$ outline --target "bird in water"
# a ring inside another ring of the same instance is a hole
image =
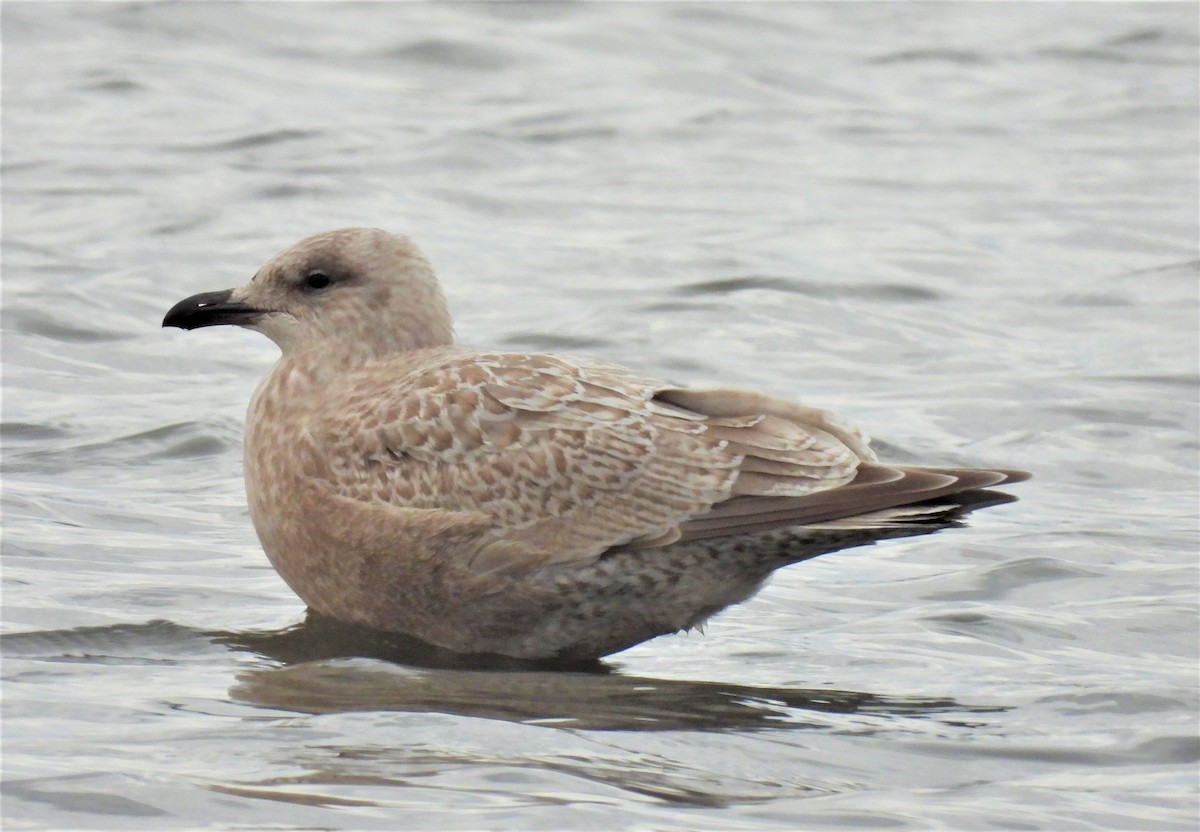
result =
[[[1027,478],[1021,471],[915,467],[880,464],[863,434],[826,411],[747,390],[681,388],[602,361],[553,355],[484,351],[455,345],[447,303],[428,261],[408,238],[376,229],[350,228],[310,236],[273,258],[240,288],[191,296],[170,309],[162,324],[183,329],[230,324],[262,332],[283,353],[252,395],[245,431],[245,479],[252,523],[274,568],[313,611],[340,621],[412,636],[448,650],[538,660],[591,660],[658,636],[699,626],[715,613],[752,595],[775,569],[824,553],[953,526],[968,510],[1012,498],[984,490]]]

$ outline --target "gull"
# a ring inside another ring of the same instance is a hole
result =
[[[163,319],[164,327],[240,326],[267,335],[282,352],[252,397],[245,424],[244,471],[250,516],[264,551],[285,582],[318,614],[378,630],[403,633],[452,651],[539,660],[591,660],[659,636],[700,626],[715,613],[754,594],[776,568],[824,553],[953,526],[969,509],[1012,499],[983,489],[1028,478],[1023,471],[898,466],[880,463],[862,432],[824,410],[751,391],[678,387],[603,361],[554,355],[483,351],[455,344],[448,306],[429,262],[407,237],[376,229],[346,228],[311,236],[275,256],[241,288],[195,295],[176,304]]]

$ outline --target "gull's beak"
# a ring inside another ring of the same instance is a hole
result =
[[[176,327],[187,330],[216,325],[245,325],[253,322],[263,311],[247,304],[231,300],[232,290],[196,294],[183,300],[169,310],[162,322],[162,327]]]

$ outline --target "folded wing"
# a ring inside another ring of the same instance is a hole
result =
[[[474,568],[486,571],[597,557],[614,546],[658,547],[686,537],[714,536],[801,522],[849,507],[866,511],[895,502],[874,503],[870,483],[887,479],[869,451],[865,437],[823,411],[744,391],[675,389],[609,364],[548,356],[440,351],[435,357],[406,356],[373,365],[347,379],[339,410],[316,419],[311,435],[337,463],[324,475],[337,494],[363,501],[430,510],[480,512],[492,518],[492,525],[468,556]],[[849,486],[861,478],[858,497],[811,514],[801,508]],[[932,498],[951,482],[942,474],[912,480]]]

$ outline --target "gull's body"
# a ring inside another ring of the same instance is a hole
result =
[[[429,265],[407,239],[372,229],[347,229],[311,237],[273,259],[241,289],[191,297],[170,311],[163,325],[238,324],[267,333],[284,351],[253,397],[247,419],[244,466],[251,515],[264,549],[286,582],[316,611],[346,621],[413,635],[451,650],[534,658],[591,658],[611,653],[658,635],[695,626],[717,611],[752,594],[774,568],[834,549],[935,530],[980,500],[978,489],[1023,478],[1021,472],[900,468],[878,464],[863,435],[820,410],[748,391],[678,389],[609,363],[555,356],[482,352],[453,345],[449,313]]]

